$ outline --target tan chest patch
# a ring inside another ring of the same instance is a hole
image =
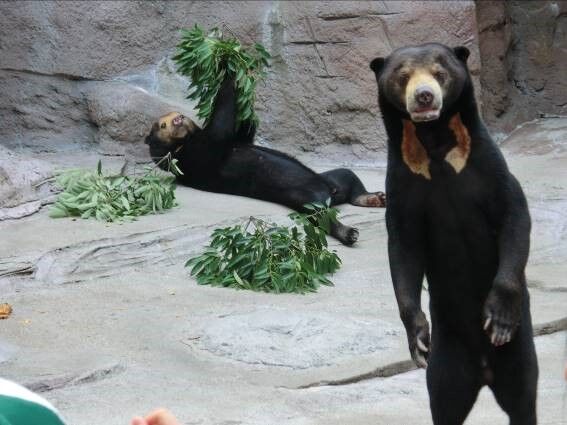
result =
[[[403,120],[403,136],[401,148],[403,160],[413,173],[421,175],[428,180],[432,179],[429,171],[430,159],[426,150],[416,135],[415,125],[409,120]],[[471,140],[470,135],[467,129],[461,121],[460,114],[457,114],[450,119],[449,126],[456,139],[456,146],[451,149],[445,156],[445,161],[449,163],[458,175],[465,167],[470,153],[471,145]]]
[[[470,153],[471,145],[471,139],[468,130],[461,121],[460,114],[457,114],[452,117],[449,123],[449,127],[455,135],[457,145],[446,154],[445,159],[455,170],[458,175],[466,165]]]
[[[403,136],[401,148],[403,160],[413,173],[421,175],[431,181],[431,176],[429,170],[430,159],[427,154],[426,150],[417,137],[415,126],[410,120],[404,120]]]

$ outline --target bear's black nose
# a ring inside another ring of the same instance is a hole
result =
[[[428,107],[432,104],[434,96],[431,90],[427,87],[418,87],[416,90],[415,96],[416,100],[420,107]]]

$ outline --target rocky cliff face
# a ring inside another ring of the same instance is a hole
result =
[[[60,152],[72,149],[96,148],[102,154],[125,154],[143,157],[148,154],[141,140],[158,114],[171,110],[181,110],[190,114],[192,106],[184,100],[187,81],[175,74],[175,68],[169,59],[179,38],[178,29],[196,24],[206,27],[218,26],[237,35],[244,43],[261,41],[275,57],[265,85],[259,85],[257,106],[261,120],[258,142],[292,153],[310,153],[327,162],[373,163],[383,158],[384,132],[379,121],[374,78],[367,65],[374,56],[388,54],[392,49],[406,44],[437,41],[451,45],[464,44],[472,49],[471,67],[474,75],[479,76],[480,68],[474,3],[469,1],[441,2],[209,2],[63,2],[0,3],[0,121],[0,143],[9,148],[27,147],[37,152]]]
[[[479,23],[479,38],[482,67],[481,79],[484,118],[493,129],[508,132],[523,122],[540,117],[567,114],[567,85],[565,74],[567,67],[567,1],[477,1],[477,19]]]

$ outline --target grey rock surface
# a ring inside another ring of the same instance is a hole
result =
[[[179,207],[165,214],[145,217],[135,222],[111,225],[90,220],[49,219],[44,211],[23,219],[0,222],[0,302],[9,302],[15,310],[10,318],[0,323],[0,375],[23,383],[42,394],[57,405],[72,425],[125,424],[131,417],[158,406],[169,406],[185,424],[396,425],[431,425],[424,372],[412,369],[389,275],[383,209],[342,206],[343,222],[360,228],[361,238],[355,247],[348,248],[331,239],[330,244],[343,260],[343,266],[332,278],[336,285],[308,295],[268,294],[198,286],[183,268],[184,260],[200,250],[214,227],[246,221],[250,214],[281,223],[286,222],[287,208],[255,200],[178,188]],[[539,415],[541,424],[567,424],[566,383],[561,379],[567,355],[567,287],[565,283],[567,245],[566,206],[567,164],[565,129],[566,119],[529,122],[502,144],[511,169],[526,190],[533,221],[532,246],[527,275],[540,364]],[[472,425],[503,424],[507,421],[488,390],[483,390],[467,423]],[[356,170],[369,189],[383,188],[384,168]],[[66,160],[79,163],[87,158],[70,154]]]
[[[39,159],[21,155],[0,146],[0,221],[8,219],[15,219],[35,213],[44,205],[52,200],[53,188],[47,181],[53,176],[52,166],[46,162]]]
[[[258,134],[260,142],[296,154],[309,153],[314,160],[323,154],[329,162],[372,164],[382,161],[385,137],[378,115],[374,77],[368,66],[370,60],[405,44],[438,41],[451,45],[464,44],[472,49],[471,68],[476,79],[480,69],[474,5],[473,1],[429,2],[277,2],[181,2],[55,1],[51,2],[25,2],[16,7],[6,2],[0,3],[0,89],[4,95],[0,99],[0,120],[6,123],[0,131],[0,143],[9,146],[28,146],[38,151],[80,150],[98,142],[101,153],[137,155],[140,136],[162,110],[161,106],[185,104],[187,81],[176,75],[169,60],[179,39],[178,30],[198,24],[206,28],[218,26],[237,35],[245,43],[262,42],[275,57],[265,84],[258,88],[258,111],[262,123]],[[143,97],[134,87],[144,88],[149,96]],[[117,86],[115,80],[133,87]]]
[[[484,119],[495,129],[507,133],[523,122],[538,118],[543,115],[567,115],[567,88],[564,71],[567,67],[567,1],[480,1],[476,2],[478,28],[482,67],[481,78]]]
[[[3,61],[0,70],[0,119],[2,123],[0,127],[0,144],[8,148],[34,151],[38,153],[53,152],[65,152],[84,149],[93,144],[96,128],[89,118],[81,83],[60,75],[45,75],[31,72],[5,70]],[[2,35],[0,45],[5,41]],[[5,7],[7,3],[2,3],[0,7]],[[4,13],[0,8],[0,16]]]
[[[354,355],[365,356],[397,347],[399,335],[397,328],[393,329],[387,322],[379,320],[370,321],[347,318],[338,322],[335,315],[322,313],[315,315],[287,308],[260,309],[250,312],[222,316],[201,331],[204,336],[199,339],[198,348],[218,357],[250,365],[260,365],[294,369],[318,368],[335,364],[345,358],[350,358]],[[301,350],[296,349],[303,346]],[[319,349],[324,346],[324,350]]]
[[[563,75],[566,65],[567,1],[544,1],[352,2],[157,2],[78,1],[24,2],[15,7],[9,2],[0,3],[0,93],[1,144],[10,148],[31,147],[37,152],[81,150],[99,142],[101,153],[138,156],[140,136],[166,105],[190,111],[193,105],[185,100],[187,80],[177,75],[170,59],[179,38],[178,30],[197,23],[204,27],[219,26],[246,42],[261,41],[275,57],[266,83],[258,88],[258,109],[262,123],[259,133],[260,142],[317,160],[324,154],[330,163],[380,164],[386,136],[377,116],[376,89],[368,64],[373,57],[388,54],[394,47],[433,40],[451,45],[464,44],[472,50],[470,65],[488,124],[495,130],[507,134],[521,123],[545,115],[565,114],[567,90]],[[139,95],[127,105],[130,109],[118,124],[109,120],[125,102],[121,97],[135,93],[136,88],[147,90],[147,108]],[[113,93],[116,80],[132,86]],[[90,82],[94,82],[100,94],[93,99]]]

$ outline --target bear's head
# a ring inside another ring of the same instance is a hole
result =
[[[464,88],[470,86],[470,77],[466,63],[469,55],[469,50],[462,46],[452,48],[436,43],[429,43],[420,45],[399,48],[385,58],[381,57],[376,58],[370,63],[370,67],[375,73],[378,84],[381,107],[386,102],[414,122],[423,122],[436,120],[446,111],[450,110],[460,97]]]
[[[188,138],[198,130],[198,126],[190,119],[178,112],[171,112],[161,117],[154,123],[150,132],[144,142],[150,146],[150,155],[155,158],[163,156],[172,151],[188,140]]]

